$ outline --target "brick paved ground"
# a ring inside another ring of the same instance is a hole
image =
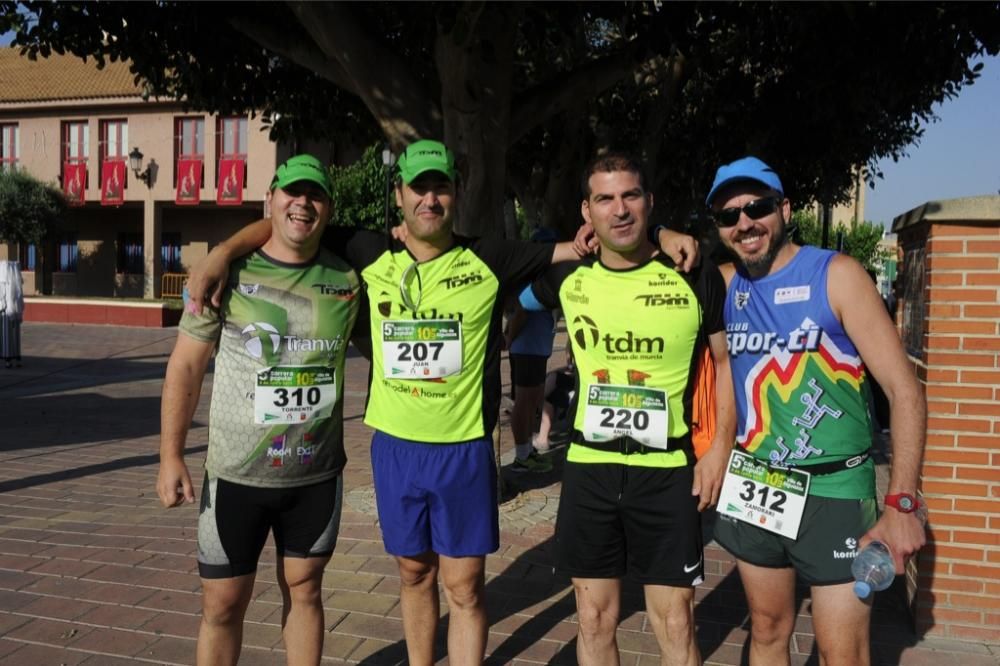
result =
[[[24,332],[24,367],[0,373],[0,664],[109,666],[138,663],[193,664],[200,605],[195,559],[196,506],[161,510],[154,489],[157,459],[159,395],[165,363],[176,331],[27,323]],[[502,506],[501,549],[487,560],[490,621],[489,664],[574,663],[574,603],[567,579],[552,574],[549,550],[559,490],[560,451],[555,452],[556,471],[540,476],[507,475],[513,497]],[[356,358],[349,360],[345,415],[349,462],[346,472],[346,500],[340,539],[324,580],[327,629],[325,663],[391,664],[403,661],[396,567],[382,549],[374,512],[367,452],[369,434],[361,420],[366,363]],[[707,582],[697,592],[698,633],[708,664],[739,664],[747,635],[745,603],[732,560],[713,544],[706,552]],[[918,639],[889,599],[880,600],[873,626],[875,663],[937,666],[999,664],[1000,647]],[[284,664],[280,631],[280,595],[274,580],[273,550],[268,547],[248,615],[242,664]],[[626,606],[618,636],[624,664],[651,666],[659,661],[637,586],[628,584]],[[795,664],[816,664],[809,600],[802,600],[793,645]],[[189,463],[197,469],[205,458],[208,384],[189,439]]]

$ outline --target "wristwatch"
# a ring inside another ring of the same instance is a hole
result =
[[[885,505],[890,506],[903,513],[911,513],[917,510],[919,503],[916,497],[908,493],[898,493],[896,494],[887,494],[885,497]]]

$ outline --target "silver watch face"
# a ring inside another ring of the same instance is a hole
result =
[[[900,509],[905,512],[910,512],[915,508],[913,499],[908,496],[903,496],[899,497],[897,501]]]

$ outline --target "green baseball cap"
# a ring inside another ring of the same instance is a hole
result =
[[[279,165],[272,180],[270,188],[272,191],[276,187],[284,188],[293,183],[300,181],[307,181],[317,184],[332,200],[332,182],[329,172],[316,157],[308,154],[301,154],[292,157]]]
[[[420,175],[429,171],[436,171],[444,174],[449,180],[454,182],[456,174],[454,160],[454,155],[442,142],[433,140],[419,140],[407,146],[398,160],[397,164],[401,178],[408,185]]]

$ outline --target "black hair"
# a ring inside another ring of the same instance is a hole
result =
[[[583,199],[589,199],[591,192],[589,180],[592,175],[599,172],[608,173],[622,171],[634,173],[638,176],[640,185],[646,192],[646,180],[644,171],[637,160],[629,154],[623,152],[611,151],[597,156],[590,160],[584,168],[581,180],[581,192]]]

